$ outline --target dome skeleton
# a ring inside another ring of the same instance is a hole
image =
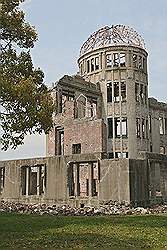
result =
[[[80,52],[80,56],[92,50],[101,47],[108,45],[107,46],[111,45],[112,46],[123,45],[130,46],[128,45],[139,47],[145,49],[145,46],[143,38],[132,28],[128,26],[120,25],[114,25],[110,27],[106,26],[93,33],[82,46]]]

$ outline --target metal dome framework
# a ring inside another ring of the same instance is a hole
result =
[[[115,46],[119,45],[132,46],[141,47],[139,48],[145,49],[145,45],[144,40],[134,29],[128,26],[122,25],[114,25],[110,27],[106,26],[93,33],[88,39],[82,46],[80,50],[80,56],[81,56],[90,51],[97,48],[108,46]]]

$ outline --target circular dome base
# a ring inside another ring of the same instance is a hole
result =
[[[139,47],[143,49],[145,49],[145,45],[144,40],[134,29],[128,26],[122,25],[114,25],[110,27],[106,26],[93,33],[88,39],[82,46],[80,52],[80,56],[81,56],[88,52],[97,48],[103,47],[111,45],[112,46],[124,45],[127,46],[134,46]]]

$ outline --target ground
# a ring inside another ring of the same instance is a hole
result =
[[[158,248],[167,248],[167,215],[128,216],[89,216],[85,217],[69,216],[49,216],[45,215],[41,216],[37,215],[26,215],[18,214],[0,213],[0,249],[7,247],[14,248],[39,248],[37,249],[46,248],[53,248],[58,249],[65,248],[67,249],[74,248],[78,249],[83,248],[96,248],[125,247]]]

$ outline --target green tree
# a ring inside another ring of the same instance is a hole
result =
[[[30,53],[30,49],[33,48],[34,44],[37,40],[37,34],[34,27],[25,21],[25,13],[18,7],[25,0],[0,0],[1,16],[0,14],[1,36],[1,57],[0,80],[0,103],[1,109],[0,118],[0,122],[2,130],[1,137],[1,141],[2,149],[5,150],[11,148],[15,149],[18,145],[23,144],[25,136],[28,134],[45,132],[48,133],[52,126],[53,101],[50,93],[43,81],[44,73],[39,69],[34,69]]]

